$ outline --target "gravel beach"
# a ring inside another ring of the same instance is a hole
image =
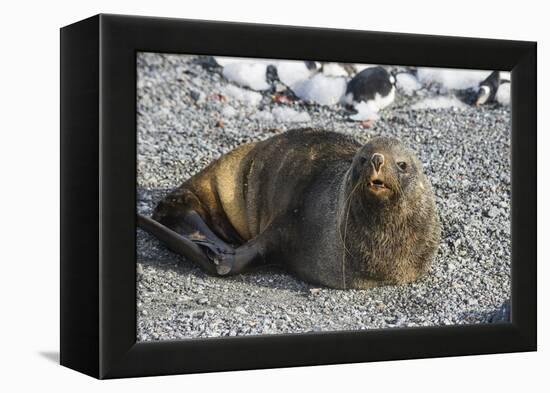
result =
[[[349,119],[349,112],[339,105],[323,106],[302,101],[273,100],[272,91],[239,96],[242,91],[226,80],[212,58],[192,56],[140,53],[137,57],[137,122],[138,126],[137,211],[148,216],[163,196],[218,157],[243,143],[261,140],[293,128],[316,127],[351,135],[363,143],[378,135],[397,137],[416,151],[433,186],[443,231],[440,248],[429,273],[416,283],[363,290],[337,290],[316,287],[298,280],[277,266],[262,267],[233,277],[223,278],[208,276],[192,263],[169,251],[155,238],[137,228],[137,337],[139,341],[306,332],[485,323],[506,320],[502,310],[510,295],[510,259],[511,255],[510,212],[510,137],[511,123],[509,107],[494,104],[478,107],[463,105],[438,109],[422,104],[442,93],[438,86],[427,86],[409,95],[397,93],[395,101],[369,129]]]

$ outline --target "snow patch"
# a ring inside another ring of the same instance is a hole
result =
[[[270,87],[266,80],[266,74],[267,64],[262,62],[241,62],[230,63],[224,66],[222,73],[227,80],[234,82],[241,86],[248,87],[254,90],[268,90]]]
[[[264,64],[268,64],[270,63],[262,59],[247,58],[235,57],[225,57],[215,56],[214,58],[219,65],[223,67],[224,67],[230,64],[240,63],[243,64],[255,64],[260,63]]]
[[[275,120],[282,122],[310,122],[312,117],[306,112],[300,112],[288,107],[277,107],[272,110],[272,114]]]
[[[226,119],[235,117],[237,115],[238,111],[231,106],[227,105],[222,109],[221,113],[223,117],[224,118]]]
[[[224,57],[214,57],[216,63],[222,67],[224,67],[229,64],[236,63],[242,60],[243,59],[238,58]]]
[[[353,65],[357,73],[358,73],[364,70],[365,69],[369,68],[376,67],[376,65],[368,64],[363,64],[355,63]]]
[[[278,76],[281,82],[290,87],[301,81],[308,79],[311,75],[311,70],[308,69],[304,61],[277,61],[272,64],[276,67]]]
[[[336,63],[325,63],[323,66],[323,71],[322,71],[325,76],[338,77],[348,77],[348,73],[346,71],[340,64]]]
[[[411,109],[415,110],[424,109],[449,109],[451,108],[464,109],[468,106],[459,100],[454,96],[439,96],[437,97],[427,98],[423,100],[412,105]]]
[[[274,120],[274,116],[272,114],[269,110],[262,110],[264,111],[259,111],[255,113],[252,117],[252,119],[257,120],[263,122],[270,122]]]
[[[254,90],[265,90],[270,87],[266,80],[266,73],[268,65],[272,65],[277,68],[277,73],[281,82],[290,87],[299,82],[308,79],[311,75],[312,71],[308,69],[304,61],[281,60],[261,59],[234,58],[216,57],[215,59],[223,68],[222,74],[229,80],[242,86],[251,88]]]
[[[412,95],[415,91],[420,89],[422,86],[415,76],[411,74],[407,73],[400,73],[396,75],[396,84],[399,89],[406,95]]]
[[[317,74],[310,79],[297,83],[293,88],[293,90],[296,95],[302,99],[324,105],[334,105],[338,103],[344,95],[346,87],[346,82],[344,78],[338,77],[328,77],[322,74]]]
[[[417,73],[418,79],[421,83],[426,84],[435,82],[440,84],[447,89],[466,89],[478,86],[480,82],[487,78],[492,71],[471,70],[451,69],[444,69],[420,67]]]
[[[221,93],[226,96],[230,98],[235,99],[247,105],[253,106],[257,106],[261,102],[262,98],[261,94],[257,92],[248,90],[238,87],[234,85],[228,84],[221,89]]]
[[[310,122],[312,117],[306,112],[301,112],[288,107],[275,107],[271,112],[268,110],[264,110],[256,112],[251,118],[262,122],[270,122],[274,121],[281,122]]]

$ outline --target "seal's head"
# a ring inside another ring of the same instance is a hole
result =
[[[396,139],[387,137],[379,137],[371,140],[358,151],[353,160],[351,168],[351,182],[350,186],[353,190],[356,186],[361,190],[360,195],[367,202],[374,203],[393,204],[401,202],[405,199],[418,199],[426,189],[426,180],[423,174],[421,164],[415,154]]]
[[[355,154],[346,179],[345,195],[340,223],[342,233],[347,234],[343,238],[343,266],[347,266],[343,279],[345,286],[367,287],[373,283],[403,283],[413,281],[426,270],[436,251],[439,242],[440,228],[431,186],[423,171],[421,163],[414,153],[394,138],[380,137],[371,140]]]

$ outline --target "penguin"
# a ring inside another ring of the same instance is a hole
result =
[[[506,83],[510,83],[511,79],[511,72],[505,72],[501,71],[500,74],[500,76],[501,84]]]
[[[508,106],[510,105],[511,97],[511,85],[510,80],[503,79],[501,82],[496,94],[495,97],[496,102],[503,106]]]
[[[314,71],[319,69],[321,68],[321,64],[319,62],[311,61],[304,61],[305,64],[307,69],[311,70],[309,71]]]
[[[417,91],[421,90],[423,87],[418,78],[417,70],[415,68],[407,67],[402,67],[390,73],[395,77],[395,85],[398,91],[406,96],[410,96],[415,95]]]
[[[380,66],[366,68],[354,76],[348,83],[344,99],[345,103],[351,106],[355,106],[361,102],[368,103],[370,106],[379,110],[383,109],[392,103],[395,98],[395,77],[389,73],[386,69]]]
[[[357,70],[354,64],[345,63],[325,62],[305,61],[306,66],[313,74],[320,73],[330,77],[343,77],[348,78],[357,73]]]
[[[321,66],[320,72],[327,76],[332,77],[343,77],[348,78],[355,74],[357,69],[351,64],[345,63],[323,62]]]
[[[499,71],[493,71],[487,78],[480,83],[478,88],[477,95],[475,101],[475,105],[478,106],[495,101],[494,100],[501,82],[500,73]]]

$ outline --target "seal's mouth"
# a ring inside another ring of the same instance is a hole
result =
[[[370,191],[378,194],[379,193],[390,191],[390,188],[381,180],[377,178],[373,179],[367,183],[367,187]]]

